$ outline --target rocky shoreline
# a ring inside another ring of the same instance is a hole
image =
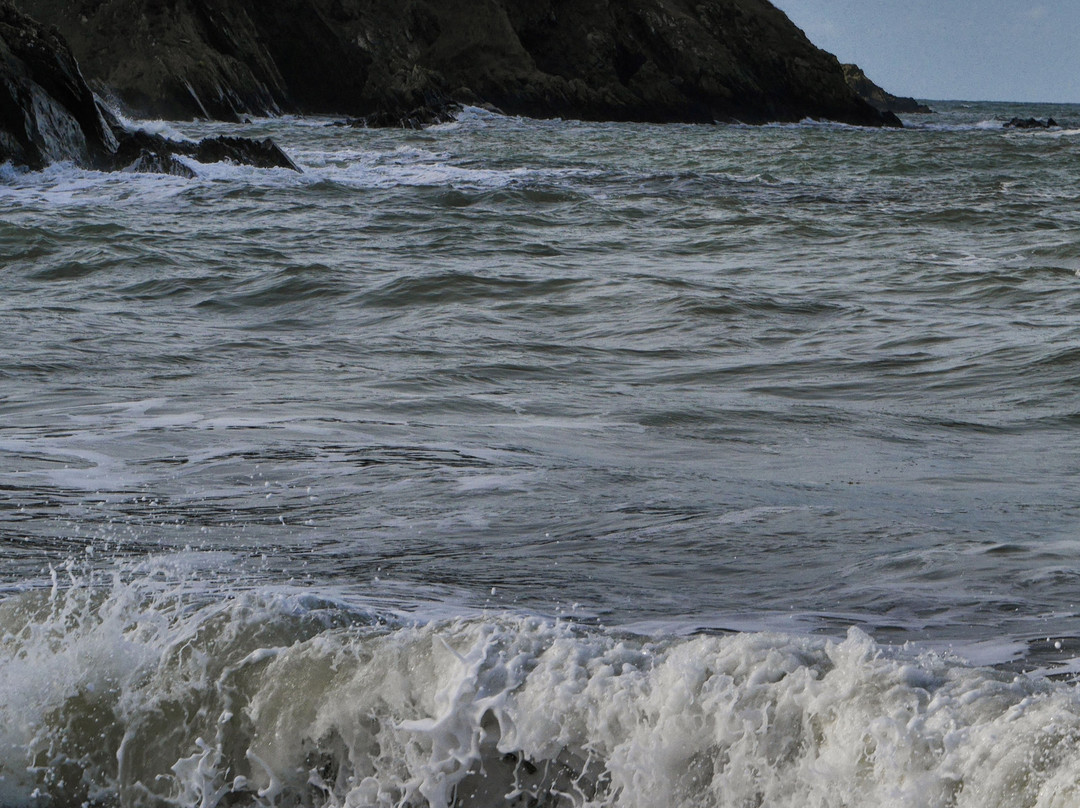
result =
[[[172,140],[124,127],[100,97],[138,117],[238,120],[249,114],[330,113],[351,116],[351,125],[418,128],[450,119],[465,104],[526,116],[650,122],[759,123],[816,118],[869,126],[901,126],[894,114],[874,108],[849,87],[837,59],[817,48],[768,0],[629,0],[615,5],[603,0],[446,0],[440,2],[385,0],[17,0],[0,0],[0,160],[35,169],[63,159],[94,169],[155,171],[190,176],[194,169],[180,157],[299,169],[275,144],[232,137],[211,138],[198,143]]]
[[[433,118],[456,104],[491,105],[509,114],[594,120],[764,123],[817,118],[869,126],[900,125],[895,116],[875,110],[848,87],[838,60],[813,45],[783,13],[764,0],[438,0],[19,0],[20,8],[63,33],[94,89],[111,97],[137,117],[237,120],[245,116],[292,112],[342,115],[384,124]]]

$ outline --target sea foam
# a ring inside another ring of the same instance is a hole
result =
[[[650,639],[518,614],[481,615],[453,620],[411,621],[292,590],[254,590],[223,599],[199,592],[197,571],[180,574],[176,563],[144,563],[103,583],[69,570],[58,572],[52,590],[24,593],[0,602],[0,802],[6,805],[79,805],[88,801],[137,805],[484,806],[505,805],[562,806],[1067,806],[1080,799],[1080,701],[1071,685],[966,666],[943,656],[881,646],[855,628],[836,640],[765,633]]]

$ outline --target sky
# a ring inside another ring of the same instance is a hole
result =
[[[836,55],[843,62],[856,62],[870,79],[893,94],[934,100],[972,100],[1080,103],[1080,0],[772,0],[820,47]]]

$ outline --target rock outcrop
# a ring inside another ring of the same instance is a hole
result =
[[[1060,126],[1056,120],[1051,117],[1047,119],[1038,119],[1031,117],[1025,119],[1017,117],[1014,117],[1003,125],[1004,128],[1029,129],[1043,129],[1056,128]]]
[[[136,115],[172,118],[229,118],[286,111],[366,116],[372,123],[419,120],[457,104],[491,104],[513,115],[637,121],[742,122],[793,121],[809,117],[869,125],[900,124],[894,117],[875,109],[851,92],[836,58],[816,48],[784,14],[764,0],[323,0],[19,0],[26,11],[62,29],[96,89],[108,92]]]
[[[127,167],[131,169],[188,176],[190,171],[176,156],[187,156],[201,163],[228,162],[262,168],[287,168],[300,173],[300,168],[269,138],[259,141],[240,137],[224,136],[210,137],[197,141],[180,141],[139,130],[123,130],[117,134],[119,145],[107,168]]]
[[[882,112],[913,114],[931,114],[935,111],[911,97],[899,97],[889,93],[868,78],[861,68],[853,64],[843,64],[842,68],[847,83],[857,95]]]
[[[60,35],[31,19],[8,3],[0,1],[0,160],[36,170],[56,161],[70,161],[83,167],[106,170],[132,169],[190,176],[194,171],[176,157],[187,156],[201,162],[219,162],[225,160],[265,167],[283,167],[300,170],[270,139],[260,142],[234,137],[207,138],[199,142],[171,140],[156,134],[126,129],[106,107],[101,104],[83,78],[72,53]]]

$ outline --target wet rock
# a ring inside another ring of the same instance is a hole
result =
[[[106,162],[118,144],[93,94],[83,79],[73,56],[60,36],[22,14],[8,3],[0,3],[0,161],[10,161],[33,168],[41,168],[52,162],[70,160],[85,166]]]
[[[83,78],[71,52],[59,34],[47,29],[6,2],[0,2],[0,160],[37,170],[55,161],[70,161],[82,167],[105,170],[149,171],[191,177],[195,172],[177,156],[188,156],[200,162],[228,161],[262,167],[280,167],[300,171],[293,161],[270,139],[259,142],[243,138],[219,136],[198,141],[176,141],[155,134],[127,129],[96,97]]]
[[[846,83],[854,90],[856,94],[880,111],[885,112],[913,114],[933,114],[934,110],[910,97],[898,97],[886,91],[868,78],[861,68],[853,64],[843,64],[842,67]]]
[[[837,59],[810,44],[803,33],[767,0],[391,0],[20,0],[29,11],[62,28],[98,88],[106,88],[137,115],[222,118],[287,111],[339,114],[367,119],[367,125],[425,125],[440,116],[434,97],[451,104],[492,104],[511,114],[603,120],[761,123],[817,118],[869,125],[898,125],[898,120],[874,109],[850,90]]]
[[[417,130],[433,125],[455,121],[462,107],[456,103],[431,106],[421,106],[408,111],[403,114],[399,111],[383,109],[348,121],[348,125],[358,128],[399,128]]]
[[[122,133],[115,157],[115,164],[141,167],[132,170],[153,170],[158,167],[161,173],[167,173],[179,176],[196,176],[189,167],[177,160],[177,156],[189,157],[200,163],[228,162],[262,168],[286,168],[300,173],[300,168],[270,138],[259,141],[238,137],[222,136],[207,138],[200,141],[178,141],[140,130]]]
[[[330,100],[361,92],[365,68],[362,52],[339,36],[333,19],[318,12],[307,0],[158,0],[17,0],[20,9],[38,19],[57,26],[70,44],[94,90],[117,101],[124,108],[142,118],[242,120],[244,115],[264,115],[296,110],[286,101],[294,97],[307,99],[313,107],[324,108]]]
[[[181,151],[183,144],[172,146],[179,152],[192,155],[197,161],[205,163],[218,162],[229,162],[263,168],[285,168],[298,172],[302,171],[275,142],[269,138],[259,141],[238,137],[221,136],[202,140],[197,143],[193,151]]]
[[[142,150],[137,158],[122,170],[128,173],[147,173],[166,174],[191,179],[197,176],[196,172],[172,155],[159,153],[146,150]]]

